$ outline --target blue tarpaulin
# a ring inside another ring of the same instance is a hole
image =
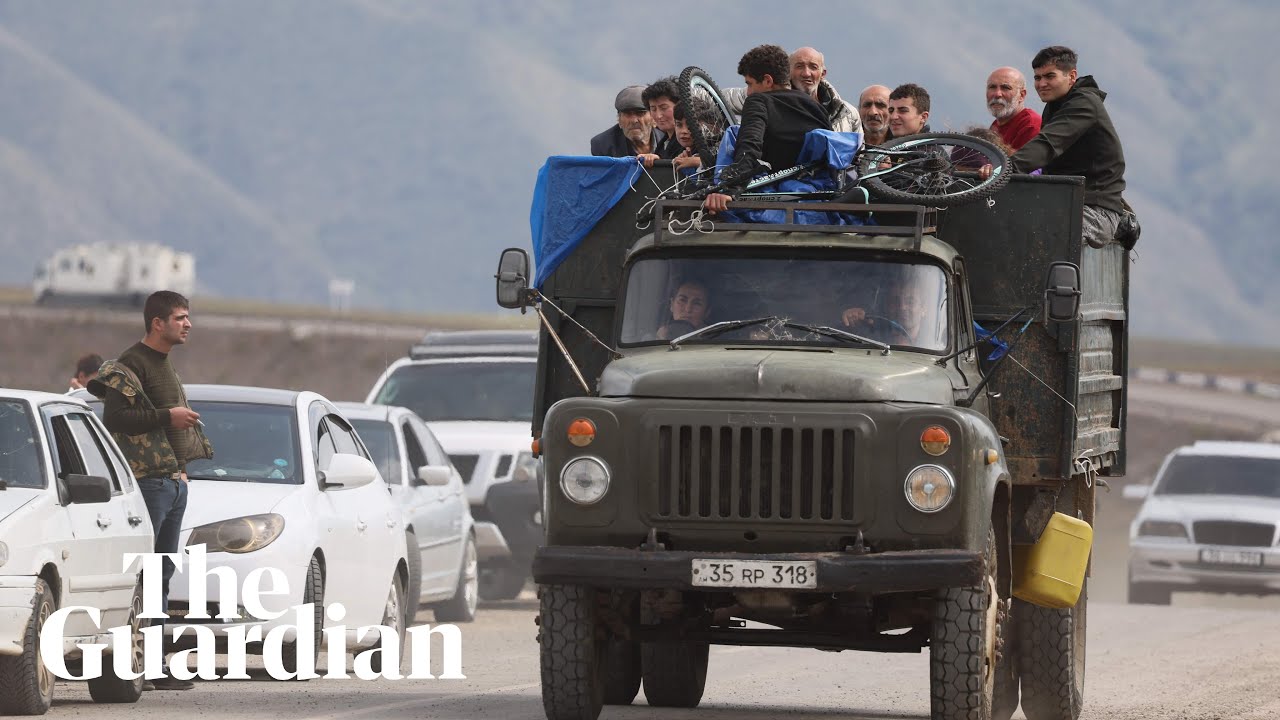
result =
[[[539,287],[564,259],[631,188],[642,170],[636,158],[552,156],[539,171],[530,213],[530,222],[536,270],[535,287]],[[847,168],[862,141],[860,134],[815,130],[808,134],[799,159],[799,165],[822,158],[830,168]],[[834,173],[819,171],[815,176],[802,181],[787,180],[762,189],[789,192],[833,189],[835,185]],[[795,213],[795,222],[805,224],[862,224],[859,219],[839,213],[808,211]],[[743,222],[783,222],[783,213],[779,210],[739,211],[724,219]],[[724,166],[731,162],[737,126],[732,126],[722,142],[717,165]]]
[[[549,275],[632,186],[642,169],[635,158],[552,156],[540,170],[536,183],[530,217],[536,272],[534,286],[539,288]]]

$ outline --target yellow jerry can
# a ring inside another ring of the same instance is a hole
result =
[[[1083,586],[1094,532],[1088,523],[1065,514],[1055,512],[1037,543],[1030,546],[1014,546],[1014,576],[1013,593],[1016,598],[1040,606],[1059,609],[1072,607],[1076,604]]]

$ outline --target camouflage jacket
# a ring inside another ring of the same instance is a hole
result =
[[[159,427],[143,434],[131,435],[112,431],[112,436],[126,458],[135,477],[155,477],[177,473],[182,470],[164,428]],[[108,390],[120,393],[131,406],[138,405],[146,409],[154,409],[136,374],[124,364],[110,359],[102,365],[96,378],[89,382],[87,389],[94,396],[105,399]],[[211,444],[198,425],[182,432],[190,434],[187,441],[188,461],[203,458],[212,458],[213,453]]]

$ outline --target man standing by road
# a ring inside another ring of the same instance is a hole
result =
[[[181,382],[168,357],[174,346],[186,343],[191,326],[188,299],[172,291],[160,291],[148,296],[144,306],[145,337],[114,360],[104,363],[97,377],[90,381],[88,391],[103,400],[103,421],[129,462],[147,506],[155,536],[155,553],[176,553],[187,500],[186,463],[191,460],[212,457],[212,446],[198,426],[200,416],[188,406]],[[155,689],[184,690],[193,687],[193,683],[167,675],[152,682]],[[176,566],[166,557],[162,577],[162,605],[167,615],[169,584]]]
[[[990,129],[1000,135],[1007,145],[1015,151],[1020,149],[1040,132],[1041,124],[1041,116],[1036,111],[1025,107],[1026,90],[1024,75],[1013,67],[1001,67],[992,72],[988,79],[986,89],[986,98],[987,106],[994,119]]]
[[[863,90],[859,97],[858,109],[864,136],[864,144],[870,146],[881,145],[892,137],[889,130],[889,98],[891,91],[886,85],[872,85]]]
[[[1045,105],[1040,133],[1009,158],[1016,171],[1027,172],[1040,168],[1045,175],[1079,175],[1085,178],[1083,225],[1084,240],[1094,247],[1101,247],[1113,240],[1124,209],[1123,199],[1125,162],[1121,143],[1104,104],[1106,93],[1100,90],[1092,76],[1077,76],[1077,54],[1065,46],[1051,46],[1041,50],[1033,59],[1035,89]]]
[[[632,157],[656,152],[661,136],[654,126],[648,106],[643,102],[643,93],[647,86],[636,85],[623,88],[615,98],[615,107],[617,114],[617,124],[593,137],[590,142],[591,154],[595,156]]]

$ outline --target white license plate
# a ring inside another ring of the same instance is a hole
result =
[[[704,587],[759,588],[793,588],[800,589],[817,588],[816,561],[769,561],[747,560],[692,559],[692,585]]]
[[[1205,548],[1200,550],[1200,559],[1201,563],[1214,564],[1249,566],[1261,566],[1263,562],[1263,553],[1255,551],[1246,551],[1209,548]]]

